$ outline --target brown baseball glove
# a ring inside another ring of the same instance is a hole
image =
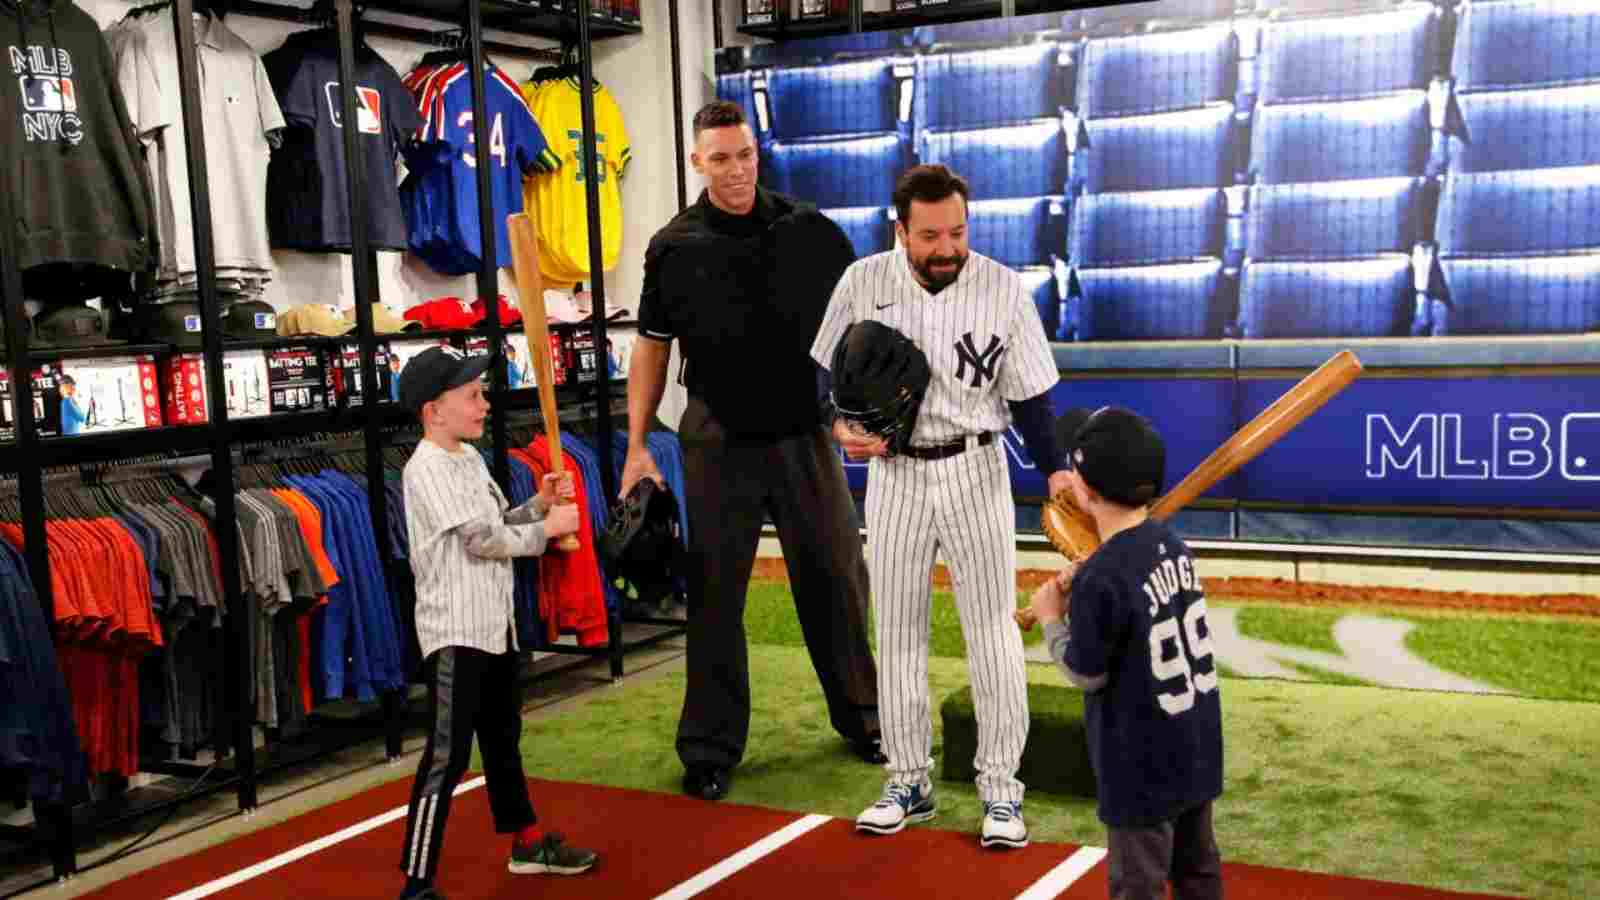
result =
[[[1078,507],[1070,492],[1062,492],[1050,498],[1042,507],[1041,522],[1043,531],[1054,547],[1071,561],[1081,561],[1097,549],[1100,541],[1094,521],[1087,512]]]

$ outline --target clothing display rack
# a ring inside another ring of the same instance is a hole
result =
[[[541,5],[511,0],[404,0],[364,3],[318,0],[309,8],[249,0],[210,3],[176,0],[169,5],[175,27],[186,162],[189,183],[209,420],[206,424],[161,426],[135,432],[49,437],[40,435],[31,375],[37,352],[30,352],[15,234],[7,228],[0,249],[0,290],[16,439],[0,445],[0,479],[14,482],[20,510],[27,572],[48,618],[53,606],[45,523],[46,462],[53,480],[75,471],[86,480],[109,467],[207,467],[215,509],[217,556],[228,610],[243,609],[235,499],[241,476],[263,451],[292,454],[297,445],[344,453],[352,472],[365,472],[370,517],[378,535],[387,525],[384,464],[393,464],[399,434],[415,430],[416,421],[369,389],[346,408],[233,419],[223,361],[224,350],[359,342],[362,384],[378,385],[373,303],[377,298],[376,256],[367,227],[368,198],[357,128],[344,128],[356,330],[343,339],[298,337],[223,343],[205,145],[208,124],[201,109],[195,19],[198,10],[292,22],[332,25],[337,32],[343,122],[359,121],[355,74],[357,33],[465,50],[469,65],[476,145],[490,146],[483,61],[486,50],[504,56],[577,60],[583,130],[581,151],[586,172],[598,170],[591,47],[595,39],[641,33],[639,24],[596,18],[590,0]],[[101,813],[99,805],[35,804],[33,825],[0,827],[0,837],[30,842],[47,850],[54,877],[16,889],[9,897],[77,874],[79,852],[91,836],[226,790],[234,791],[241,814],[257,808],[260,777],[384,736],[388,760],[399,758],[409,696],[407,689],[383,693],[380,708],[346,726],[319,727],[311,746],[257,751],[246,615],[227,616],[223,705],[232,756],[208,765],[183,762],[141,763],[141,770],[196,779],[188,789],[146,803],[129,792],[113,813]],[[602,361],[592,383],[563,385],[559,392],[562,422],[591,423],[601,459],[612,459],[615,414],[625,415],[625,396]],[[612,680],[622,677],[625,653],[683,634],[684,621],[673,619],[629,619],[658,629],[631,641],[624,638],[622,605],[609,618],[609,643],[595,648],[559,644],[522,649],[579,656],[570,665],[540,668],[530,679],[608,659]],[[501,485],[509,483],[508,436],[510,428],[540,428],[535,389],[507,390],[505,366],[490,367],[492,472]],[[409,333],[404,338],[482,336],[495,348],[503,347],[495,259],[488,253],[476,275],[477,295],[486,301],[486,321],[468,331]],[[600,203],[596,179],[588,179],[586,201],[590,272],[603,272]],[[481,247],[496,245],[488,166],[476,168]],[[669,0],[675,124],[683,121],[677,0]],[[604,278],[591,282],[595,347],[607,352]],[[484,40],[484,29],[560,41],[559,51]],[[373,11],[445,23],[440,32],[363,17]],[[101,417],[125,415],[108,386],[95,405]],[[16,197],[0,190],[0,222],[17,222]],[[168,353],[166,345],[119,344],[117,355]],[[50,358],[88,358],[108,352],[104,347],[50,351]],[[410,569],[379,540],[384,572]],[[617,495],[617,472],[601,465],[603,497]],[[677,138],[679,208],[685,205],[682,137]]]

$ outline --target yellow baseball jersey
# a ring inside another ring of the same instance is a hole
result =
[[[525,180],[525,207],[538,210],[534,220],[541,228],[541,268],[548,282],[566,284],[591,279],[586,204],[587,179],[582,160],[582,118],[578,80],[569,78],[523,87],[525,97],[560,164],[554,173],[536,175]],[[619,260],[622,235],[620,180],[631,157],[631,145],[620,109],[607,88],[596,84],[593,96],[596,127],[597,181],[600,209],[602,267],[609,271]]]

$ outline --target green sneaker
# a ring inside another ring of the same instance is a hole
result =
[[[516,874],[552,874],[569,875],[578,874],[588,870],[597,862],[597,854],[592,851],[565,845],[563,835],[547,832],[538,844],[529,847],[514,843],[508,866],[509,871]]]

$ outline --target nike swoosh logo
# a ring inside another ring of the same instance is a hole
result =
[[[886,304],[875,304],[875,309],[882,310],[890,307],[895,305],[894,301]]]

